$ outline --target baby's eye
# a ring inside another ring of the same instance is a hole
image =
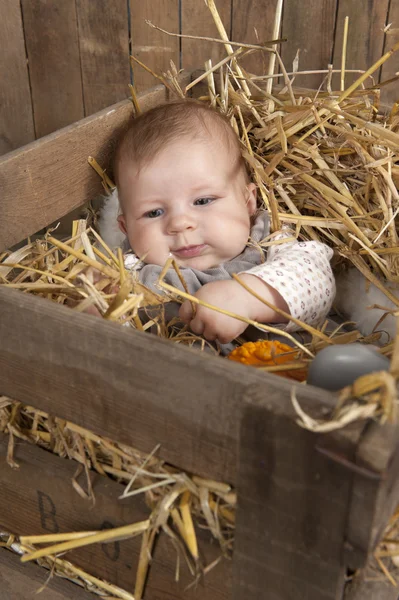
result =
[[[215,200],[215,198],[209,197],[203,197],[205,198],[200,198],[195,201],[194,204],[195,205],[205,205],[209,204]]]
[[[154,209],[144,214],[144,217],[154,219],[152,218],[156,218],[162,215],[163,214],[163,210],[159,208],[160,209]]]

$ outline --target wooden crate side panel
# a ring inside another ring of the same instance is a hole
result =
[[[79,47],[75,0],[22,0],[22,5],[26,47],[29,63],[36,137],[43,136],[81,119],[84,115]]]
[[[335,463],[318,450],[318,436],[298,426],[292,413],[291,418],[277,409],[272,415],[267,407],[268,401],[256,390],[247,396],[241,424],[237,490],[238,498],[233,574],[233,600],[279,600],[295,598],[310,600],[342,600],[345,570],[343,550],[353,474],[341,464]],[[334,435],[324,436],[337,444],[343,456],[350,459],[354,456],[362,425],[356,425]]]
[[[301,2],[294,0],[286,0],[284,6],[282,36],[288,40],[282,44],[281,52],[283,61],[288,72],[292,71],[293,61],[299,49],[299,70],[319,70],[326,69],[331,61],[334,39],[334,30],[337,0],[305,0]],[[317,89],[326,75],[310,75],[298,77],[294,84],[308,88]]]
[[[130,0],[131,53],[158,75],[170,68],[171,59],[179,70],[180,66],[180,43],[178,38],[168,36],[146,25],[145,20],[149,20],[154,24],[168,31],[176,33],[180,33],[179,18],[179,0],[151,0],[151,2],[144,2],[140,0]],[[133,69],[133,79],[137,90],[141,91],[153,87],[156,81],[154,77],[136,64]]]
[[[217,29],[210,11],[204,2],[197,2],[197,0],[182,0],[181,7],[181,33],[187,35],[191,35],[212,37],[220,39],[221,37]],[[209,59],[215,64],[227,55],[225,48],[222,44],[188,39],[183,38],[181,42],[182,60],[182,67],[188,70],[205,68],[204,63]],[[231,21],[231,0],[218,0],[216,3],[218,11],[228,36],[230,37]]]
[[[398,600],[398,588],[394,586],[382,572],[369,567],[358,572],[348,584],[345,589],[344,600]],[[396,581],[398,580],[399,570],[397,568],[391,573]]]
[[[130,81],[129,50],[129,35],[127,1],[123,0],[100,0],[93,3],[91,0],[77,0],[76,8],[77,12],[79,35],[79,42],[83,90],[84,109],[86,117],[128,97],[129,93],[128,85]]]
[[[94,600],[95,596],[72,582],[56,577],[49,578],[50,572],[34,564],[21,564],[18,555],[6,549],[0,548],[0,600],[36,600],[39,596],[41,600]],[[38,597],[38,591],[44,586],[44,588]]]
[[[335,69],[341,69],[343,34],[345,17],[349,15],[349,23],[346,60],[346,69],[359,69],[366,70],[370,67],[382,56],[384,48],[384,30],[388,12],[389,0],[371,0],[361,8],[356,0],[340,0],[338,9],[335,44],[333,63]],[[345,87],[349,87],[361,74],[346,74],[345,79]],[[340,88],[340,78],[337,74],[333,80],[335,90]],[[380,74],[378,69],[374,75],[374,81],[378,83]],[[365,84],[370,87],[374,84],[370,78]]]
[[[150,451],[160,442],[162,458],[187,471],[233,484],[236,478],[237,444],[243,394],[249,385],[259,385],[268,398],[271,412],[281,404],[284,410],[290,410],[290,382],[278,377],[259,373],[253,369],[176,345],[152,335],[131,330],[88,315],[75,313],[71,309],[0,286],[0,366],[1,370],[0,393],[37,407],[83,426],[99,434],[131,445],[145,451]],[[314,405],[328,411],[334,404],[334,396],[316,388],[302,389],[301,385],[298,394],[305,408]]]
[[[95,505],[81,498],[72,487],[72,479],[76,473],[77,463],[54,455],[36,446],[20,441],[15,445],[14,458],[20,468],[12,470],[6,462],[8,436],[0,435],[0,483],[2,491],[0,498],[0,529],[23,535],[95,530],[125,525],[147,519],[150,512],[142,497],[118,500],[125,486],[92,472],[91,478],[96,501]],[[133,593],[141,541],[139,537],[108,544],[94,544],[68,553],[65,558],[95,576],[102,578]],[[176,550],[166,535],[161,534],[154,552],[154,557],[147,584],[146,597],[168,600],[172,597],[178,600],[193,600],[198,597],[198,589],[184,590],[193,580],[183,559],[181,563],[179,583],[174,581],[177,557]],[[231,563],[225,560],[209,573],[200,587],[203,600],[228,600],[231,583],[230,577]],[[197,534],[205,565],[219,557],[218,544],[212,543],[209,533],[198,530]],[[79,483],[86,489],[85,476],[80,476]],[[14,510],[9,510],[11,504]]]
[[[24,38],[20,4],[12,0],[0,0],[0,12],[2,16],[0,20],[0,38],[2,42],[2,48],[0,62],[0,108],[1,112],[0,127],[0,155],[12,150],[31,141],[35,138],[34,132],[32,108],[28,68],[25,50]]]
[[[0,251],[8,248],[87,202],[94,199],[104,192],[100,178],[88,164],[87,160],[89,156],[94,156],[104,169],[111,166],[113,153],[117,140],[134,115],[130,101],[126,100],[41,139],[0,158],[0,187],[2,195],[0,206]],[[151,108],[167,98],[164,86],[159,86],[143,94],[139,99],[142,109]]]
[[[363,558],[365,552],[371,555],[382,536],[390,518],[398,505],[399,497],[399,426],[387,424],[383,427],[375,423],[371,423],[365,431],[356,453],[355,462],[362,470],[366,469],[370,476],[366,478],[361,471],[355,476],[347,529],[346,563],[353,569],[361,567],[364,563]]]
[[[239,0],[232,0],[233,4],[233,12],[232,37],[233,41],[258,44],[272,39],[276,10],[278,0],[250,0],[245,3]],[[261,53],[257,52],[245,58],[240,63],[251,73],[261,75],[267,72],[271,54],[267,52]],[[279,72],[277,60],[275,71]],[[266,86],[262,83],[261,88]]]
[[[385,36],[384,52],[389,51],[395,43],[399,41],[399,3],[396,1],[391,1],[389,13],[387,19],[387,24],[392,23],[391,27],[387,32]],[[381,72],[381,81],[385,81],[394,77],[399,70],[399,54],[397,51],[383,66]],[[397,79],[382,89],[382,101],[388,104],[391,104],[399,101],[399,83]]]

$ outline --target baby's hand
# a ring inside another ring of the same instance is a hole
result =
[[[196,305],[196,313],[194,319],[191,302],[187,300],[182,305],[179,312],[180,317],[184,322],[189,324],[192,331],[198,335],[204,336],[207,340],[212,341],[217,340],[222,343],[228,343],[241,334],[248,327],[247,323],[225,315],[200,305]],[[250,294],[234,280],[224,280],[209,283],[205,285],[196,292],[195,297],[203,301],[228,311],[250,319],[252,318],[250,307]]]

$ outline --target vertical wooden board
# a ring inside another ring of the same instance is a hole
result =
[[[233,574],[233,600],[342,600],[345,570],[342,558],[353,473],[327,457],[317,449],[318,437],[298,426],[293,409],[288,405],[270,410],[273,399],[272,394],[264,395],[264,391],[253,390],[246,398],[241,423],[237,489],[238,497]],[[357,426],[331,438],[345,456],[353,454],[359,434]],[[312,415],[318,408],[314,405]]]
[[[4,16],[0,20],[0,38],[2,42],[2,48],[0,59],[0,155],[26,144],[34,139],[33,119],[28,70],[25,49],[20,5],[14,0],[0,0],[0,14]]]
[[[23,15],[26,46],[29,64],[35,126],[37,137],[41,137],[78,120],[84,116],[77,22],[75,0],[22,0]]]
[[[357,572],[352,579],[347,585],[345,589],[344,600],[398,600],[399,595],[398,588],[393,586],[386,576],[378,569],[369,566]],[[395,569],[390,573],[396,581],[398,581],[399,569]]]
[[[386,22],[389,0],[370,0],[361,3],[357,0],[339,0],[333,62],[335,70],[341,67],[344,25],[345,17],[349,15],[349,22],[346,59],[346,69],[359,69],[366,70],[380,58],[383,52],[384,42],[384,29]],[[360,74],[347,74],[345,78],[345,88],[352,84]],[[333,80],[335,88],[339,89],[340,79],[337,74]],[[379,69],[374,76],[376,83],[379,77]],[[370,78],[365,85],[372,85]]]
[[[292,65],[298,49],[300,50],[299,59],[299,70],[326,70],[331,60],[333,47],[336,10],[336,0],[304,0],[300,3],[296,0],[286,0],[284,6],[282,36],[288,40],[282,44],[282,58],[288,72],[292,72]],[[313,89],[317,89],[326,75],[309,75],[296,78],[296,85]]]
[[[387,32],[385,36],[385,43],[384,52],[389,51],[395,43],[399,41],[399,0],[392,0],[390,4],[390,8],[386,23],[392,23],[391,27]],[[397,52],[382,66],[381,77],[381,81],[387,80],[395,76],[395,75],[399,70],[399,52]],[[396,80],[382,89],[382,101],[389,104],[399,101],[399,80]]]
[[[128,85],[130,81],[129,50],[129,28],[127,4],[126,0],[98,0],[94,3],[90,0],[77,0],[77,11],[83,87],[84,108],[86,117],[129,96]]]
[[[59,577],[49,577],[49,571],[34,564],[21,564],[19,556],[11,551],[0,548],[0,600],[36,600],[40,597],[40,600],[95,600],[96,596],[73,583]],[[38,590],[44,586],[44,588],[38,596]]]
[[[278,0],[247,0],[245,3],[241,0],[232,0],[233,4],[232,17],[232,37],[233,41],[249,43],[257,43],[267,41],[272,39],[277,4]],[[261,53],[257,52],[247,57],[242,60],[243,67],[252,73],[259,75],[264,74],[267,70],[271,53],[263,52]],[[275,67],[277,72],[278,66]]]
[[[182,34],[211,37],[220,39],[220,35],[215,24],[210,11],[203,0],[182,0],[181,7],[182,12],[181,16],[182,30]],[[187,39],[183,38],[181,46],[182,54],[182,67],[187,70],[194,69],[204,69],[204,62],[211,58],[213,65],[226,56],[226,51],[223,44]],[[230,36],[231,14],[231,0],[216,0],[216,6],[228,36]]]
[[[169,36],[147,25],[145,20],[150,20],[153,24],[170,32],[179,33],[179,0],[153,0],[146,2],[139,0],[130,0],[130,13],[132,54],[158,75],[170,68],[170,59],[174,62],[178,70],[180,65],[179,52],[179,38]],[[154,86],[157,82],[152,75],[137,65],[133,69],[134,82],[137,90],[141,91]]]

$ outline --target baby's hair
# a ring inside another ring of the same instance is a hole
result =
[[[212,136],[219,135],[228,147],[236,164],[237,171],[242,169],[246,177],[245,162],[242,156],[240,141],[226,116],[203,103],[192,99],[185,99],[163,104],[144,112],[135,119],[122,137],[118,145],[114,162],[114,175],[118,186],[121,163],[131,163],[139,170],[146,162],[155,157],[160,150],[170,143],[188,136],[192,139],[199,139],[204,136]]]

